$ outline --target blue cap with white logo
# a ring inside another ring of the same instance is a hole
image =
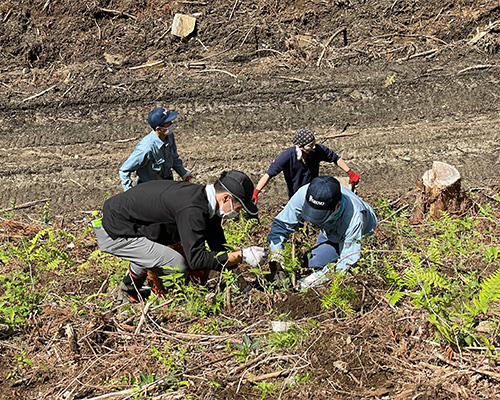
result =
[[[306,200],[304,203],[302,210],[302,218],[316,225],[322,225],[327,220],[331,213],[337,206],[342,197],[340,184],[338,180],[330,176],[320,176],[313,179],[308,188],[306,194]]]
[[[169,111],[164,108],[159,107],[154,109],[149,115],[147,120],[152,129],[156,129],[157,127],[162,125],[167,122],[173,121],[178,115],[178,111]]]

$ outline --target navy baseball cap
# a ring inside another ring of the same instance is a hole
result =
[[[162,125],[167,122],[173,121],[178,115],[178,111],[169,111],[164,108],[159,107],[154,109],[149,115],[147,120],[152,129],[156,129],[157,127]]]
[[[328,218],[333,210],[335,209],[342,197],[340,184],[338,180],[330,176],[320,176],[313,179],[308,188],[306,194],[306,200],[304,203],[302,210],[302,218],[316,225],[322,225]]]
[[[255,217],[258,213],[258,209],[252,200],[254,185],[249,177],[242,172],[234,170],[229,171],[225,171],[219,176],[218,180],[223,187],[225,189],[239,202],[240,202],[245,210],[250,216]]]

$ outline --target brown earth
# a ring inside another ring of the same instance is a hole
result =
[[[211,182],[223,168],[240,168],[257,181],[280,150],[290,146],[291,134],[301,126],[316,132],[320,141],[336,150],[361,177],[360,195],[405,194],[436,160],[454,164],[462,174],[465,188],[483,187],[499,182],[499,27],[488,25],[500,18],[499,1],[400,2],[396,1],[210,1],[206,2],[124,1],[48,1],[0,2],[1,73],[0,122],[0,174],[7,189],[0,193],[1,208],[48,199],[54,215],[79,218],[87,212],[100,208],[106,195],[121,192],[117,170],[141,137],[149,132],[145,117],[157,105],[180,110],[175,132],[181,157],[200,183]],[[171,36],[169,29],[174,13],[199,13],[197,34],[188,40]],[[273,180],[260,200],[263,209],[286,201],[282,177]],[[342,175],[340,168],[325,164],[321,173]],[[162,62],[155,67],[131,69],[155,61]],[[203,63],[204,69],[189,69],[191,62]],[[325,46],[333,34],[344,26],[346,35],[338,34]],[[478,32],[487,32],[479,41],[470,44]],[[343,133],[351,136],[328,138]],[[26,209],[36,215],[35,208]]]
[[[409,192],[435,160],[451,163],[461,172],[465,190],[500,184],[499,140],[500,136],[500,2],[489,0],[434,1],[314,0],[310,1],[244,0],[171,1],[153,0],[76,1],[64,0],[27,0],[20,2],[0,1],[0,162],[4,190],[0,192],[0,208],[20,207],[27,217],[38,219],[41,205],[48,201],[54,220],[87,222],[91,211],[100,209],[106,196],[121,192],[117,169],[148,130],[146,119],[151,108],[163,106],[181,111],[176,122],[176,138],[180,155],[199,183],[210,183],[223,169],[236,168],[248,173],[256,182],[279,152],[289,146],[292,133],[303,126],[317,133],[319,141],[334,149],[361,177],[359,194],[370,201],[381,194],[396,198]],[[310,344],[313,385],[283,394],[282,398],[391,398],[404,399],[493,398],[499,393],[482,374],[478,379],[469,368],[450,377],[444,368],[429,366],[433,359],[417,355],[429,353],[433,346],[422,340],[423,316],[406,316],[387,307],[383,316],[375,305],[384,300],[372,289],[365,296],[371,299],[354,321],[326,316],[322,327],[331,325],[331,340]],[[73,360],[68,352],[65,364],[52,358],[54,365],[32,390],[12,383],[0,398],[64,398],[72,381],[90,372],[77,373],[83,361]],[[73,316],[58,314],[55,307],[48,325],[38,327],[37,346],[44,350],[65,334],[60,330]],[[217,392],[200,385],[198,398],[260,398],[248,383],[240,388],[225,382]],[[273,180],[258,200],[262,210],[270,216],[286,199],[282,176]],[[89,337],[92,343],[85,353],[90,356],[111,346],[142,346],[148,337]],[[197,33],[186,40],[169,34],[173,15],[179,12],[197,15]],[[306,304],[291,296],[282,312],[302,318],[318,315],[318,300]],[[112,325],[103,315],[90,315],[80,321],[82,333],[91,332],[94,327]],[[75,373],[51,393],[48,388],[56,378],[68,373],[68,364]],[[88,388],[73,398],[98,396],[99,388]],[[322,174],[342,175],[337,167],[323,164]],[[115,355],[112,363],[126,362],[128,354]],[[338,360],[350,363],[350,372],[339,369]]]

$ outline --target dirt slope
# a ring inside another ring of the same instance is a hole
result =
[[[257,181],[277,154],[289,145],[293,131],[304,126],[317,133],[319,141],[334,149],[361,176],[360,195],[370,201],[381,193],[394,198],[409,192],[435,159],[455,165],[462,172],[464,189],[500,184],[500,100],[500,4],[498,0],[395,1],[391,0],[223,0],[189,1],[140,0],[46,0],[0,1],[0,176],[4,188],[0,193],[0,209],[35,203],[18,211],[38,220],[40,207],[48,200],[54,220],[88,222],[91,210],[100,210],[105,197],[121,191],[117,170],[142,136],[148,134],[147,115],[156,105],[180,110],[176,125],[176,139],[181,157],[200,183],[211,182],[224,168],[242,169]],[[426,317],[379,308],[384,291],[370,299],[370,291],[355,320],[326,319],[322,322],[333,334],[309,351],[314,378],[303,392],[286,392],[282,398],[386,398],[405,399],[492,398],[499,395],[494,376],[484,379],[464,368],[451,377],[445,369],[429,364],[429,357],[410,368],[405,360],[429,353],[433,345],[419,339]],[[38,362],[52,367],[46,374],[20,382],[7,381],[8,389],[0,390],[0,399],[83,398],[100,395],[103,388],[81,385],[81,391],[69,388],[75,380],[106,382],[107,369],[84,368],[70,355],[62,328],[70,322],[96,345],[85,350],[89,361],[97,351],[110,363],[128,371],[129,353],[110,349],[146,349],[149,337],[112,336],[113,317],[90,313],[75,321],[73,312],[64,313],[55,306],[39,317],[36,330],[24,336],[40,352]],[[272,215],[286,200],[283,178],[275,178],[258,200],[263,213]],[[307,298],[291,295],[281,311],[305,319],[320,312],[319,298]],[[189,39],[180,40],[169,33],[173,16],[179,12],[197,15],[197,33]],[[237,394],[234,384],[214,390],[218,398],[259,398],[248,384]],[[266,307],[234,310],[234,315],[258,322]],[[13,369],[14,346],[9,357],[0,357],[1,379]],[[211,387],[200,385],[197,394],[200,399],[214,399]],[[338,360],[348,360],[356,367],[347,375],[337,367]],[[93,295],[100,288],[78,285],[81,296]],[[336,166],[323,165],[323,174],[343,175]],[[111,334],[109,338],[93,332],[98,327]],[[200,353],[200,366],[212,359]],[[223,343],[213,342],[213,349],[219,350]],[[187,329],[183,322],[171,329]],[[280,302],[271,305],[280,310]]]
[[[25,1],[18,6],[11,1],[0,2],[1,73],[0,122],[0,174],[7,189],[0,194],[0,207],[48,199],[54,214],[77,217],[101,206],[105,195],[121,191],[117,170],[140,138],[149,132],[145,117],[153,107],[160,105],[180,110],[176,130],[179,152],[200,183],[210,182],[224,168],[240,168],[257,180],[278,153],[290,145],[290,136],[301,126],[317,132],[319,140],[336,150],[361,176],[361,195],[405,193],[435,160],[453,163],[463,175],[465,187],[485,186],[499,181],[499,27],[489,25],[500,17],[499,1],[422,2],[364,1],[209,1],[205,2],[123,1],[71,2],[67,1]],[[196,36],[182,40],[169,34],[170,25],[175,12],[194,13],[198,19]],[[264,209],[286,201],[282,177],[274,180],[261,200]],[[326,164],[321,172],[341,175],[340,169]],[[155,67],[132,68],[160,61]],[[194,61],[204,69],[189,68]],[[341,133],[354,135],[327,139]],[[25,210],[36,215],[36,206]]]

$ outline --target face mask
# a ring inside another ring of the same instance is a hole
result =
[[[220,205],[218,212],[220,217],[224,219],[229,219],[236,218],[239,214],[238,212],[234,210],[232,199],[233,198],[230,199],[231,203],[231,211],[227,212],[229,213],[224,212],[222,208],[223,204]]]
[[[172,123],[168,128],[159,127],[160,133],[166,136],[167,136],[173,133],[174,129],[174,125]]]
[[[339,218],[342,214],[344,210],[344,205],[342,201],[337,211],[331,214],[328,218],[323,224],[324,225],[326,225],[333,222]]]
[[[169,126],[164,132],[164,134],[168,136],[169,135],[173,133],[174,131],[174,126],[173,124]]]

